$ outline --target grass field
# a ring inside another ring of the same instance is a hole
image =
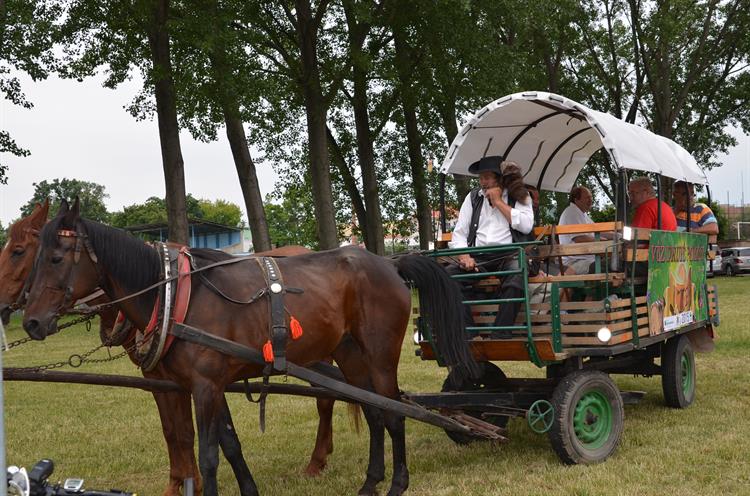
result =
[[[510,442],[499,447],[481,443],[466,447],[456,446],[440,429],[407,420],[407,447],[411,480],[409,494],[422,495],[708,495],[750,495],[750,373],[750,277],[715,278],[719,288],[721,320],[716,352],[697,355],[697,401],[686,410],[664,408],[659,378],[614,377],[620,389],[647,391],[642,403],[625,407],[625,429],[619,450],[607,462],[593,466],[563,466],[553,452],[545,435],[534,434],[520,418],[510,420]],[[86,479],[88,488],[120,487],[147,496],[161,494],[168,478],[168,460],[152,395],[138,390],[94,386],[9,382],[5,384],[5,420],[8,463],[28,467],[44,456],[56,462],[55,480],[78,476]],[[312,480],[301,475],[314,443],[317,417],[313,399],[290,397],[270,397],[267,406],[267,428],[264,435],[258,430],[258,408],[236,395],[230,395],[230,404],[247,460],[263,495],[324,495],[355,494],[365,476],[368,443],[366,428],[356,434],[343,403],[336,406],[334,421],[334,450],[324,475]],[[99,333],[78,326],[40,343],[31,343],[3,354],[3,366],[26,366],[67,359],[70,354],[84,352],[97,344]],[[403,391],[438,392],[446,372],[415,357],[412,344],[404,345],[399,376]],[[115,362],[81,367],[81,372],[139,375],[138,371],[126,358]],[[236,484],[227,463],[222,459],[219,475],[220,495],[237,494]],[[500,364],[511,377],[540,377],[544,372],[528,364]],[[25,336],[16,317],[8,330],[9,341]],[[386,464],[390,470],[390,445],[387,437]]]

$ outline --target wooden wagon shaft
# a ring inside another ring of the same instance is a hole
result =
[[[136,388],[151,392],[171,392],[184,391],[180,386],[171,381],[119,375],[95,374],[72,372],[38,371],[16,368],[3,368],[3,380],[10,381],[47,382],[80,384]],[[279,394],[321,398],[329,398],[344,401],[350,401],[342,396],[323,388],[292,384],[280,384],[270,383],[267,390],[269,394]],[[227,386],[225,392],[236,393],[242,393],[246,392],[245,384],[235,383]],[[252,382],[248,384],[249,393],[260,393],[263,385],[259,382]]]
[[[449,418],[419,407],[398,401],[355,387],[343,382],[327,377],[312,370],[287,362],[287,374],[292,376],[323,387],[358,402],[364,403],[440,427],[447,430],[466,433],[470,433],[471,429]],[[261,364],[265,363],[261,353],[254,349],[207,333],[199,329],[183,324],[175,324],[172,331],[175,336],[190,342],[208,347],[217,351],[252,363]]]

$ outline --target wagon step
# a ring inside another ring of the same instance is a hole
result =
[[[423,407],[399,401],[368,391],[364,390],[314,371],[287,361],[287,374],[325,388],[357,402],[364,403],[427,423],[447,430],[471,434],[471,428],[449,417],[438,414]],[[265,361],[261,353],[256,349],[222,338],[210,334],[200,329],[188,325],[175,323],[171,332],[177,337],[189,342],[205,346],[227,355],[252,363],[263,365]]]

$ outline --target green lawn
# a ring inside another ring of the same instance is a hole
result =
[[[625,429],[619,450],[607,462],[594,466],[564,466],[558,461],[545,436],[532,433],[523,420],[513,418],[509,425],[511,441],[499,447],[480,443],[467,447],[455,446],[440,429],[407,420],[408,461],[411,473],[410,494],[451,495],[539,495],[552,494],[587,495],[661,495],[750,494],[750,418],[750,376],[747,369],[750,356],[750,277],[715,278],[719,288],[721,320],[716,352],[697,356],[698,388],[696,403],[685,411],[664,408],[659,378],[615,377],[620,388],[647,391],[642,403],[626,407]],[[141,496],[161,494],[168,477],[167,457],[156,410],[150,394],[136,390],[89,386],[11,382],[4,384],[7,463],[30,467],[41,457],[52,458],[56,464],[55,478],[84,477],[89,488],[117,487],[138,492]],[[263,494],[310,495],[355,494],[365,475],[368,440],[365,428],[356,434],[343,404],[337,404],[334,421],[334,450],[324,476],[313,480],[300,476],[313,446],[317,417],[313,399],[271,396],[267,406],[267,433],[259,433],[257,405],[248,404],[241,395],[230,395],[230,404],[251,470]],[[44,341],[13,349],[3,355],[4,366],[32,365],[66,359],[70,354],[84,352],[97,344],[98,333],[79,326]],[[405,342],[400,371],[402,390],[427,392],[440,390],[445,371],[415,358],[413,346]],[[127,358],[115,362],[81,367],[82,372],[140,375]],[[220,495],[238,493],[228,464],[222,460],[219,476]],[[543,372],[528,364],[500,364],[513,377],[539,377]],[[8,330],[9,341],[24,336],[16,318]],[[387,465],[390,469],[390,449],[387,445]]]

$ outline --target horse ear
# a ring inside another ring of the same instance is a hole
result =
[[[37,203],[30,217],[31,224],[33,228],[39,229],[46,223],[48,214],[49,204],[48,199],[42,204]]]
[[[78,197],[76,197],[72,207],[65,213],[64,221],[67,226],[71,227],[75,226],[75,224],[79,217],[80,213],[80,202]]]
[[[56,216],[60,216],[68,213],[70,208],[68,203],[66,199],[62,199],[60,205],[59,209]]]

